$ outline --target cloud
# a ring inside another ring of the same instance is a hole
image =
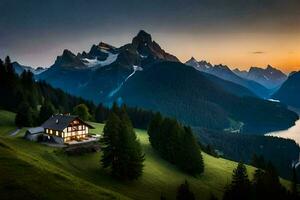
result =
[[[261,51],[254,51],[250,53],[254,54],[265,54],[267,52]]]

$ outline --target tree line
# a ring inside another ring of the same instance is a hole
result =
[[[259,168],[255,170],[252,181],[250,181],[245,164],[239,163],[237,167],[233,172],[232,178],[232,182],[226,186],[223,198],[223,200],[241,200],[239,199],[248,200],[263,200],[267,199],[278,200],[299,200],[299,195],[297,191],[297,181],[293,179],[291,190],[287,190],[281,183],[277,173],[273,165],[269,163],[264,170]]]
[[[4,63],[0,58],[0,90],[1,94],[0,103],[0,109],[8,110],[17,113],[16,124],[21,127],[24,126],[29,127],[34,126],[38,126],[46,120],[52,115],[56,113],[70,113],[78,115],[85,120],[95,121],[103,123],[107,120],[111,109],[100,103],[97,107],[93,102],[85,100],[82,98],[70,95],[60,89],[54,88],[45,82],[43,81],[36,81],[32,72],[26,70],[19,76],[16,74],[10,58],[6,57]],[[138,108],[127,108],[127,112],[131,119],[134,127],[146,129],[154,113]]]
[[[204,147],[209,145],[218,152],[218,154],[226,159],[229,159],[237,161],[241,161],[247,164],[253,164],[253,158],[258,165],[257,167],[261,167],[261,164],[259,164],[260,160],[264,158],[266,163],[270,161],[274,165],[280,176],[286,178],[291,179],[292,177],[291,163],[299,157],[299,145],[295,143],[295,141],[288,139],[280,138],[276,137],[255,135],[239,134],[230,133],[222,131],[216,131],[207,129],[199,128],[194,127],[193,130],[196,136],[201,142]]]
[[[149,125],[148,132],[149,136],[149,140],[152,146],[159,154],[162,158],[177,166],[177,167],[191,175],[196,175],[202,173],[204,170],[204,165],[200,149],[190,127],[183,126],[178,122],[174,119],[162,117],[160,113],[157,113],[152,120]]]
[[[300,198],[298,191],[297,184],[298,184],[297,179],[293,179],[289,190],[284,186],[281,183],[277,173],[273,165],[270,163],[267,164],[264,169],[257,168],[254,173],[252,181],[250,180],[248,174],[246,166],[240,162],[234,170],[233,170],[231,183],[225,186],[223,195],[221,199],[224,200],[264,200],[268,199],[275,200],[299,200]],[[194,193],[189,187],[189,183],[186,181],[178,187],[176,196],[176,200],[196,200]],[[218,200],[218,198],[211,193],[210,200]],[[167,200],[167,198],[163,195],[159,198],[162,200]],[[296,172],[294,168],[293,173],[296,178]]]
[[[43,121],[49,117],[49,113],[53,114],[57,112],[64,113],[72,113],[74,106],[81,104],[85,104],[89,109],[91,111],[95,110],[94,104],[81,98],[72,96],[59,89],[54,88],[42,81],[34,81],[34,75],[29,71],[25,71],[19,76],[15,73],[14,68],[9,57],[6,57],[4,63],[0,58],[0,90],[1,94],[0,103],[0,108],[17,113],[16,120],[16,124],[19,126],[33,126],[40,125]]]

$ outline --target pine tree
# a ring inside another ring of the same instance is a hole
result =
[[[297,177],[296,167],[293,167],[292,170],[292,186],[291,188],[292,196],[295,198],[299,197],[299,195],[297,187],[298,182]]]
[[[55,109],[53,105],[50,101],[46,100],[42,106],[41,107],[39,114],[39,122],[42,123],[49,119],[55,112]]]
[[[241,200],[241,199],[245,200],[252,199],[252,190],[250,182],[248,177],[247,170],[244,164],[239,162],[237,168],[233,170],[232,181],[230,185],[226,187],[225,192],[223,198],[223,200]]]
[[[160,200],[167,200],[167,199],[163,193],[162,195],[161,193]]]
[[[136,179],[140,176],[142,175],[144,157],[139,141],[138,141],[131,122],[127,114],[125,105],[123,105],[119,113],[121,121],[120,128],[120,134],[121,158],[119,163],[120,173],[121,171],[120,177],[126,179]]]
[[[8,78],[12,78],[13,76],[15,79],[15,72],[13,66],[11,62],[11,60],[9,56],[8,55],[5,59],[5,63],[4,64],[7,72],[9,76]]]
[[[203,160],[202,156],[200,152],[200,149],[193,135],[192,131],[190,127],[184,127],[183,131],[182,138],[180,141],[181,154],[179,157],[179,164],[181,169],[192,175],[200,174],[204,171],[204,167]]]
[[[247,170],[244,164],[240,162],[239,164],[238,162],[238,165],[236,169],[234,169],[232,179],[233,179],[232,181],[232,185],[236,186],[241,185],[249,185],[250,182],[248,177]]]
[[[212,194],[210,196],[210,200],[218,200],[218,198]]]
[[[195,200],[194,192],[190,191],[189,185],[187,181],[186,181],[178,187],[177,192],[176,200]]]
[[[27,102],[22,102],[24,103],[21,103],[18,109],[15,120],[15,124],[19,127],[30,127],[34,125],[35,123],[35,114],[33,110],[29,105]]]
[[[153,118],[148,128],[149,140],[153,148],[159,153],[161,157],[173,164],[177,166],[182,170],[192,175],[196,175],[202,173],[204,170],[204,166],[202,157],[199,146],[192,132],[191,128],[183,126],[175,120],[170,118],[163,118],[158,112]]]
[[[161,115],[160,113],[156,113],[154,117],[151,121],[148,128],[149,140],[151,144],[154,148],[159,148],[159,139],[158,139],[160,132],[159,128],[161,125],[163,120]]]
[[[104,107],[102,103],[100,103],[97,107],[95,113],[95,118],[97,122],[103,123],[108,117],[109,109]]]
[[[258,155],[254,153],[252,157],[251,164],[251,165],[261,169],[265,169],[266,167],[265,161],[263,156],[258,156]]]
[[[103,153],[101,161],[103,167],[106,168],[111,168],[112,173],[116,170],[117,166],[117,162],[120,150],[119,151],[120,137],[119,139],[120,124],[121,122],[119,118],[116,114],[112,112],[109,116],[104,128],[104,132],[103,136],[100,141],[102,145],[102,151]]]
[[[104,135],[102,139],[101,139],[103,154],[101,161],[104,168],[110,168],[113,176],[119,179],[125,180],[129,180],[136,179],[142,175],[143,167],[144,156],[139,142],[134,131],[130,120],[126,112],[126,106],[121,109],[115,109],[115,111],[118,110],[118,115],[114,112],[111,113],[108,119],[104,129]]]
[[[291,196],[287,191],[281,184],[275,169],[270,161],[267,165],[266,170],[257,169],[254,174],[253,182],[254,198],[258,200],[271,199],[273,200],[292,199]],[[298,197],[294,196],[295,200],[296,199]]]
[[[265,171],[264,171],[260,169],[256,169],[254,173],[252,184],[253,184],[254,194],[255,199],[263,199],[267,198],[268,195],[266,195],[267,189],[265,187]]]

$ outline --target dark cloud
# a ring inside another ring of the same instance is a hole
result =
[[[261,51],[254,51],[250,53],[254,54],[265,54],[267,52]]]

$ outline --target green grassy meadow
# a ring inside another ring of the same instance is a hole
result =
[[[125,199],[152,200],[159,199],[162,193],[169,199],[175,199],[177,186],[185,180],[189,181],[191,189],[195,194],[198,199],[209,199],[211,192],[221,199],[223,191],[225,185],[231,181],[232,170],[236,167],[237,163],[220,158],[215,158],[203,153],[202,153],[205,165],[205,172],[197,177],[192,177],[181,172],[177,168],[160,158],[150,146],[147,133],[143,130],[136,130],[137,135],[142,145],[145,154],[144,171],[143,175],[138,180],[130,182],[123,182],[115,180],[109,176],[109,172],[101,167],[100,163],[101,153],[93,153],[76,156],[68,156],[61,149],[50,147],[23,139],[22,137],[26,129],[22,129],[16,136],[11,137],[8,133],[15,129],[14,124],[14,114],[6,111],[0,111],[0,195],[1,199],[65,199],[69,198],[76,199]],[[97,128],[90,131],[93,133],[101,133],[104,125],[102,124],[90,123]],[[247,166],[248,172],[251,176],[254,170],[252,166]],[[283,180],[283,182],[287,187],[290,182]]]

